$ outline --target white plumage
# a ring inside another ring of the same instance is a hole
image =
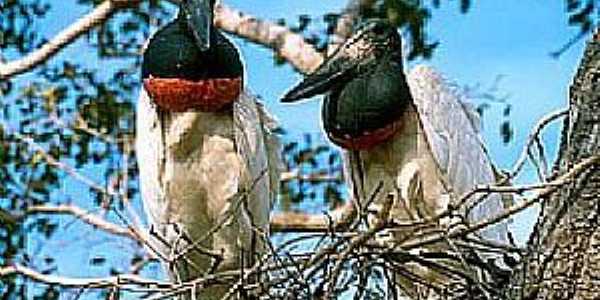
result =
[[[351,195],[355,194],[364,203],[371,196],[378,185],[383,184],[377,199],[382,199],[389,194],[395,195],[389,214],[395,221],[411,221],[433,216],[447,209],[450,201],[456,202],[460,197],[473,189],[477,185],[495,183],[495,177],[492,165],[478,131],[478,118],[474,111],[461,100],[459,95],[449,88],[440,75],[428,67],[417,66],[406,76],[415,102],[404,116],[402,128],[389,140],[371,149],[363,151],[344,151],[346,176]],[[469,221],[474,222],[483,220],[503,211],[503,204],[500,195],[490,195],[484,202],[477,206],[468,216]],[[507,225],[503,223],[483,230],[479,234],[489,240],[501,243],[507,243]],[[383,207],[381,200],[377,200],[369,209],[379,209]],[[411,232],[396,232],[394,236],[397,241]],[[482,194],[476,194],[468,200],[473,200]]]
[[[217,265],[217,270],[240,268],[242,260],[247,268],[263,250],[263,237],[252,228],[261,230],[268,235],[269,211],[278,187],[279,147],[277,138],[273,132],[276,124],[254,97],[244,91],[233,105],[233,111],[215,113],[195,112],[174,113],[166,112],[160,117],[154,105],[143,90],[138,103],[136,147],[140,174],[141,194],[148,221],[155,231],[151,240],[153,246],[169,259],[175,258],[194,241],[203,249],[222,254],[224,260]],[[202,275],[215,266],[213,258],[192,249],[185,256],[172,263],[164,262],[173,281],[186,281]],[[214,296],[222,294],[227,287],[206,292]]]

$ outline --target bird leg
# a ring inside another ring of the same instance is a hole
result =
[[[428,207],[424,200],[423,192],[423,188],[419,164],[416,160],[412,160],[404,166],[397,177],[396,186],[398,199],[396,204],[403,208],[407,215],[411,220],[422,219],[433,214],[430,207]]]

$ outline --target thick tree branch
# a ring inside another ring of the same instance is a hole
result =
[[[272,232],[326,232],[332,229],[339,229],[348,226],[351,222],[355,213],[354,206],[349,202],[344,205],[337,208],[325,214],[314,214],[290,212],[284,212],[271,215],[270,227]]]
[[[600,209],[600,168],[596,165],[552,195],[543,205],[532,235],[528,243],[528,255],[516,271],[507,294],[513,299],[595,299],[600,292],[598,261],[600,257],[599,247],[600,227],[599,213]],[[568,172],[574,165],[600,154],[600,120],[597,115],[600,108],[600,36],[597,28],[595,34],[587,44],[577,72],[570,87],[569,104],[569,114],[564,123],[559,155],[555,168],[558,173]]]
[[[332,53],[352,34],[352,30],[355,24],[364,10],[370,8],[378,1],[374,0],[350,0],[346,6],[339,19],[336,25],[335,33],[332,38],[330,44],[328,48],[328,53]]]
[[[228,32],[253,42],[274,50],[276,54],[285,59],[301,73],[309,73],[321,64],[323,57],[311,44],[307,43],[301,35],[292,32],[286,27],[263,21],[223,5],[218,5],[215,9],[215,22],[216,26]]]

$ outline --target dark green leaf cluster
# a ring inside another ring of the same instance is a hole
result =
[[[138,57],[141,52],[140,47],[148,37],[150,25],[160,26],[165,21],[170,18],[170,11],[166,1],[153,0],[151,1],[144,1],[138,6],[130,8],[119,14],[112,17],[110,21],[103,24],[89,36],[90,43],[97,49],[99,57],[118,58],[130,57],[134,58]],[[78,2],[83,5],[97,5],[104,1],[94,0],[79,0]]]
[[[569,16],[569,25],[575,26],[579,27],[582,33],[587,33],[591,32],[594,28],[598,26],[598,18],[600,15],[600,3],[595,0],[580,1],[582,0],[565,0],[566,4],[567,12]]]
[[[50,8],[50,4],[45,0],[4,0],[0,2],[0,50],[7,53],[7,50],[13,50],[22,53],[28,52],[41,42],[35,26],[46,14]]]
[[[568,17],[568,25],[580,28],[579,29],[579,33],[568,41],[557,50],[550,53],[550,57],[557,58],[572,46],[594,30],[600,26],[600,3],[596,0],[565,0],[566,10]]]

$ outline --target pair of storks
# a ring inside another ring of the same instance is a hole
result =
[[[252,266],[257,254],[264,253],[264,239],[268,237],[269,211],[278,186],[278,146],[272,119],[255,99],[244,91],[243,64],[236,48],[213,24],[214,0],[182,0],[177,18],[155,33],[145,51],[142,72],[144,89],[138,107],[137,150],[142,181],[141,188],[146,213],[152,226],[151,243],[165,261],[172,280],[186,281],[210,271]],[[369,205],[368,210],[389,209],[384,215],[397,221],[417,220],[432,216],[447,208],[449,204],[476,184],[493,182],[493,170],[477,134],[476,119],[454,94],[444,88],[443,80],[428,68],[416,68],[408,77],[404,76],[401,39],[396,29],[385,22],[372,20],[363,22],[349,39],[327,58],[321,66],[285,95],[281,101],[289,102],[325,93],[322,111],[323,126],[331,141],[344,148],[345,173],[355,207],[360,211],[377,188],[381,199],[386,195],[396,195],[391,207],[378,200]],[[468,214],[470,219],[479,220],[501,211],[500,199],[492,196]],[[489,239],[506,242],[506,227],[502,225],[480,232]],[[222,296],[229,287],[210,288],[202,297]],[[402,238],[402,232],[394,232],[394,238]]]

